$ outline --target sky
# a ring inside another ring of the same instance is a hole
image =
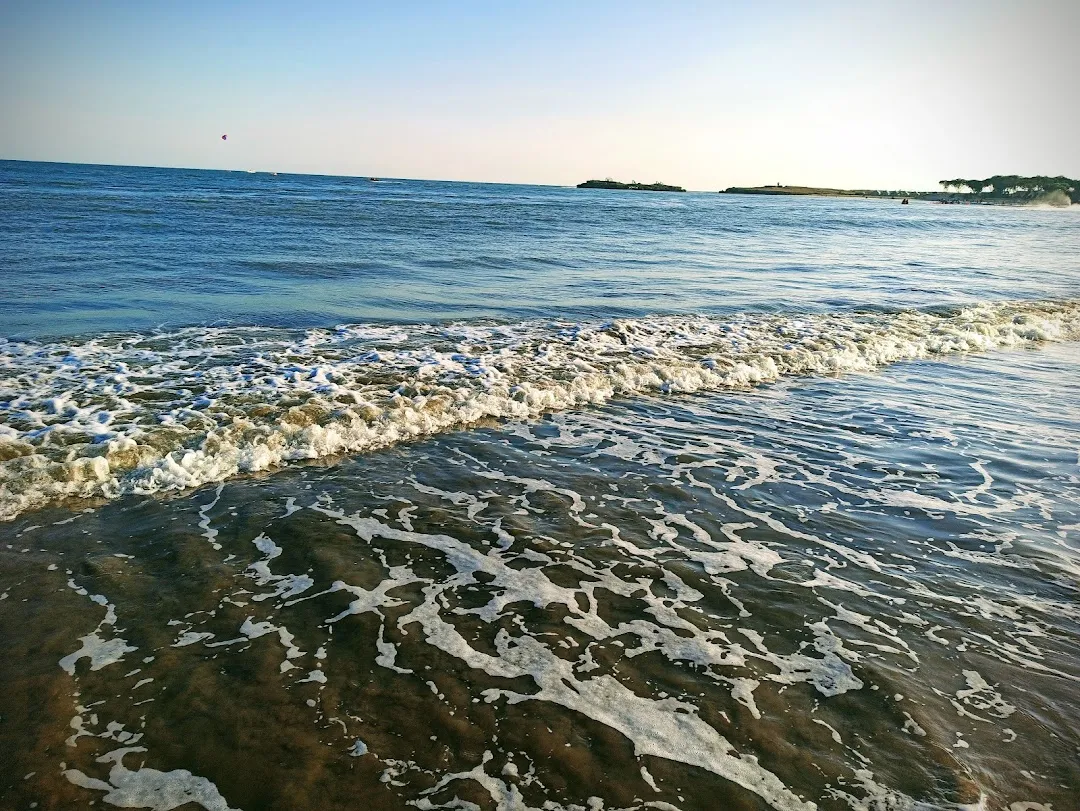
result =
[[[564,185],[592,178],[668,182],[699,190],[775,183],[853,188],[930,189],[942,178],[1043,174],[1080,177],[1080,91],[1074,58],[1080,37],[1080,3],[1075,0],[952,0],[948,2],[608,2],[351,2],[169,3],[0,0],[0,159],[36,160]]]

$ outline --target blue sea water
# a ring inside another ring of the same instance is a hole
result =
[[[1057,298],[1075,295],[1080,247],[1080,218],[1075,211],[923,204],[900,207],[898,201],[730,196],[711,193],[612,194],[604,190],[257,173],[0,162],[0,256],[7,281],[0,334],[25,337],[62,336],[214,323],[302,328],[371,321],[428,322],[447,319],[608,318],[673,313],[727,314],[743,310],[815,312],[866,307],[936,307],[1003,298]]]
[[[1004,809],[1072,808],[1080,787],[1080,215],[1078,210],[603,190],[0,161],[0,639],[0,806],[200,808],[759,809]]]

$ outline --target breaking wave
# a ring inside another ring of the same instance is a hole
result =
[[[360,452],[492,419],[522,419],[638,394],[702,392],[745,388],[789,376],[868,371],[896,361],[1080,338],[1080,301],[979,303],[953,312],[854,313],[822,315],[661,316],[590,324],[538,321],[513,324],[351,325],[303,332],[251,327],[195,327],[167,333],[106,335],[71,343],[0,342],[0,520],[59,500],[174,491],[303,460]]]

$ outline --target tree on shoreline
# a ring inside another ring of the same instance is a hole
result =
[[[972,179],[955,179],[938,181],[946,191],[966,188],[970,190],[970,196],[984,197],[988,199],[1002,199],[1033,200],[1043,195],[1059,192],[1067,196],[1072,203],[1080,203],[1080,181],[1062,176],[1051,177],[1041,176],[995,175],[984,180]],[[983,191],[990,186],[990,192]]]

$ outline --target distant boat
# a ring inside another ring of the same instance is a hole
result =
[[[371,182],[380,182],[380,179],[376,177],[370,177],[367,179]]]

